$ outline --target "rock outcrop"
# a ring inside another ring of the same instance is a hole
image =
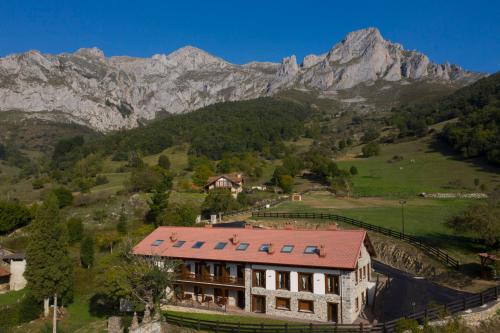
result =
[[[272,94],[282,89],[294,87],[329,91],[352,88],[357,85],[378,80],[396,81],[407,80],[436,80],[453,83],[466,84],[480,78],[480,74],[468,72],[455,65],[433,63],[424,55],[415,51],[405,51],[401,45],[384,40],[377,29],[369,28],[350,33],[326,54],[306,56],[300,66],[294,56],[284,58],[282,63],[254,62],[243,65],[232,64],[195,47],[187,46],[169,54],[157,54],[150,58],[116,57],[107,57],[97,48],[81,49],[73,53],[53,55],[32,51],[0,58],[0,111],[18,111],[41,115],[49,113],[56,114],[56,118],[89,126],[100,131],[106,131],[137,126],[142,119],[153,119],[160,113],[178,113],[192,110],[217,102],[248,99]]]

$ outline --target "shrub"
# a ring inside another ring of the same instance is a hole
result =
[[[158,161],[158,166],[166,170],[169,170],[171,166],[170,158],[169,160],[168,156],[162,154],[162,155],[159,156]]]
[[[380,148],[377,142],[370,142],[363,147],[362,150],[363,157],[367,157],[376,156],[380,154]]]
[[[59,209],[64,207],[69,206],[73,203],[73,197],[72,192],[68,189],[64,187],[60,187],[53,190],[52,189],[52,193],[54,193],[58,200],[59,205]]]
[[[83,267],[90,268],[94,263],[94,241],[92,237],[88,236],[86,236],[83,240],[81,244],[80,253],[80,257],[81,263]]]
[[[96,176],[95,185],[98,186],[96,185],[101,185],[109,183],[109,182],[108,178],[104,175],[100,175]]]
[[[350,174],[352,175],[356,175],[358,174],[358,170],[356,166],[351,166],[349,170]]]
[[[18,202],[8,201],[0,201],[0,233],[6,233],[30,223],[32,218],[31,213],[26,206]]]

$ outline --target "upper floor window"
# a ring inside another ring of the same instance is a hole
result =
[[[276,288],[279,289],[290,290],[290,274],[289,272],[281,271],[277,271],[276,274]]]
[[[340,294],[339,276],[337,275],[325,275],[325,292],[328,294]]]
[[[313,292],[313,275],[310,273],[298,273],[298,283],[299,283],[298,287],[299,291],[304,291]]]
[[[266,286],[266,280],[265,271],[263,270],[253,270],[253,274],[252,283],[253,287],[260,287],[265,288]]]

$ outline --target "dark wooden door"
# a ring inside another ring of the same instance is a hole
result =
[[[327,308],[328,316],[328,321],[333,322],[338,322],[338,303],[328,303],[328,310]]]
[[[252,298],[252,311],[258,313],[265,313],[266,311],[266,307],[265,296],[259,296],[253,295]]]

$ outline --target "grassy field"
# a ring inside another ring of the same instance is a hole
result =
[[[254,324],[284,324],[288,322],[284,320],[270,319],[268,317],[260,316],[236,315],[231,314],[227,315],[220,314],[202,313],[183,312],[177,311],[166,311],[167,315],[169,314],[186,317],[187,318],[198,320],[217,321],[221,323],[231,323]]]
[[[430,144],[430,137],[414,141],[381,146],[381,154],[375,157],[367,158],[356,158],[351,156],[358,154],[361,148],[357,146],[347,157],[339,159],[338,164],[341,168],[357,167],[359,174],[353,177],[354,189],[355,194],[361,196],[379,196],[397,198],[414,196],[422,192],[467,192],[480,191],[474,187],[474,178],[479,179],[481,184],[485,184],[490,190],[500,185],[500,170],[466,161],[459,160],[452,156],[447,156],[432,148]],[[396,155],[403,157],[403,161],[388,163]]]
[[[477,253],[484,250],[483,246],[472,241],[473,235],[457,235],[445,225],[446,220],[452,215],[460,212],[474,202],[469,200],[448,199],[444,200],[415,198],[408,199],[404,209],[405,227],[405,233],[422,237],[432,244],[448,251],[463,262],[477,261]],[[398,200],[379,198],[336,198],[328,192],[313,192],[304,196],[302,202],[295,202],[287,201],[271,209],[271,211],[292,212],[328,212],[361,220],[371,224],[378,225],[398,231],[402,231],[402,208]],[[317,223],[321,223],[318,219]]]

